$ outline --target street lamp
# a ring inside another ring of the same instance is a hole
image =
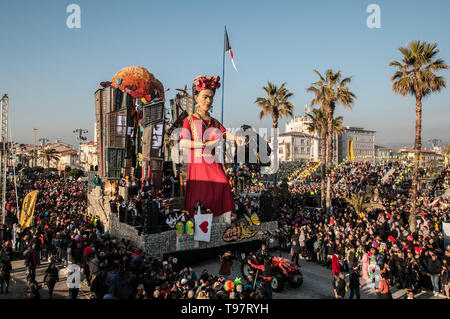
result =
[[[45,138],[40,138],[39,141],[41,142],[41,146],[43,146],[47,145],[47,144],[49,141],[49,139]]]

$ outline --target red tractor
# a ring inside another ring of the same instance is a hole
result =
[[[271,284],[272,290],[276,292],[280,292],[283,290],[284,284],[287,280],[291,287],[296,288],[300,287],[303,282],[303,276],[298,266],[293,263],[289,260],[281,257],[271,257],[271,275],[272,279]],[[263,278],[263,270],[264,265],[255,255],[251,254],[250,255],[242,259],[241,268],[242,275],[246,278],[250,275],[254,276],[257,274],[258,278]]]

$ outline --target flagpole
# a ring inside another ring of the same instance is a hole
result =
[[[225,71],[225,61],[226,37],[226,27],[225,25],[224,34],[224,41],[223,60],[223,64],[222,83],[222,96],[221,115],[221,121],[222,125],[224,125],[223,120],[223,115],[224,97],[224,93]]]

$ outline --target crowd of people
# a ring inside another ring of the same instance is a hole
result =
[[[449,298],[448,276],[449,272],[450,245],[444,246],[442,222],[449,221],[450,200],[435,196],[434,190],[444,189],[450,175],[448,166],[419,197],[416,231],[410,232],[408,195],[394,190],[392,185],[405,166],[401,163],[375,164],[367,162],[344,164],[333,173],[332,208],[328,213],[323,209],[315,209],[306,205],[305,196],[320,197],[320,184],[314,183],[291,185],[288,196],[273,202],[279,206],[273,208],[281,230],[288,235],[279,242],[297,265],[300,258],[328,267],[333,273],[333,291],[336,298],[344,298],[349,287],[349,298],[361,297],[360,286],[367,285],[382,298],[391,298],[391,288],[408,289],[407,296],[411,296],[425,289]],[[103,228],[99,220],[87,214],[87,182],[64,178],[63,174],[25,178],[17,183],[17,199],[14,185],[8,193],[9,222],[1,227],[0,286],[1,293],[8,293],[12,259],[23,258],[27,271],[27,297],[41,298],[43,288],[36,280],[36,269],[44,260],[49,262],[44,279],[49,298],[53,298],[53,290],[60,277],[60,270],[71,264],[77,264],[82,270],[84,281],[94,298],[145,299],[271,299],[270,280],[255,281],[251,278],[229,278],[229,271],[222,267],[218,274],[210,274],[206,268],[199,275],[190,267],[180,267],[180,262],[174,256],[156,257],[133,247],[129,241],[113,238]],[[190,218],[186,212],[173,209],[167,196],[151,189],[141,188],[124,200],[119,194],[110,203],[112,212],[118,214],[123,222],[127,213],[135,217],[134,223],[138,228],[151,204],[162,217],[159,231],[175,228],[173,220]],[[21,230],[15,217],[18,197],[20,206],[25,195],[33,190],[39,190],[32,227]],[[374,190],[372,199],[384,208],[366,212],[366,218],[360,218],[345,199],[353,193],[364,193],[367,189]],[[237,193],[235,219],[259,210],[259,198]],[[70,298],[77,298],[78,288],[69,288]],[[382,178],[392,168],[395,172],[382,183]]]
[[[144,251],[135,248],[127,241],[112,238],[109,233],[104,231],[99,220],[87,214],[87,202],[86,197],[87,183],[75,180],[69,180],[61,176],[47,176],[43,178],[29,179],[17,185],[22,198],[32,190],[39,190],[34,216],[33,226],[21,231],[16,223],[3,231],[0,273],[0,282],[2,290],[5,282],[6,293],[8,289],[11,267],[11,259],[23,257],[27,272],[27,298],[38,299],[44,296],[42,292],[44,286],[36,281],[36,269],[45,261],[49,262],[43,281],[48,291],[48,298],[53,298],[53,289],[60,278],[61,270],[74,263],[80,267],[85,282],[94,299],[171,299],[175,298],[192,299],[240,299],[244,298],[267,299],[270,294],[270,284],[263,281],[256,284],[251,278],[230,280],[226,280],[227,275],[211,274],[205,269],[201,274],[196,274],[191,267],[180,267],[177,258],[170,256],[159,258],[147,255]],[[79,288],[69,288],[69,297],[75,300],[78,296]],[[253,200],[248,198],[242,201],[247,204]]]
[[[390,288],[394,285],[400,289],[405,288],[411,293],[417,293],[424,289],[432,290],[434,294],[449,298],[448,276],[449,272],[450,245],[444,246],[442,222],[449,221],[449,200],[441,197],[435,198],[433,190],[443,184],[450,174],[448,166],[418,198],[417,230],[411,233],[408,222],[409,206],[407,195],[395,191],[392,184],[395,179],[395,174],[384,183],[380,180],[392,167],[398,172],[403,164],[399,163],[381,164],[367,163],[350,163],[336,172],[337,180],[344,180],[348,186],[334,187],[332,191],[333,203],[330,215],[323,210],[305,210],[301,205],[303,198],[299,193],[317,190],[317,185],[298,186],[292,187],[297,194],[290,197],[279,209],[281,226],[291,235],[285,243],[287,251],[291,253],[293,262],[298,262],[298,257],[321,264],[332,269],[334,277],[333,286],[337,298],[341,298],[345,293],[343,272],[349,272],[350,298],[355,294],[359,296],[359,286],[365,284],[373,289],[382,297],[390,297]],[[345,200],[352,193],[362,193],[366,191],[365,186],[369,186],[376,190],[371,199],[382,205],[382,209],[374,210],[367,213],[364,219],[359,218],[355,211]],[[356,288],[355,279],[360,277],[361,281]],[[355,271],[361,276],[352,276]]]

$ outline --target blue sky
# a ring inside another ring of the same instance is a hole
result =
[[[408,0],[384,1],[376,0],[260,1],[197,1],[77,0],[65,1],[61,0],[21,1],[0,2],[0,38],[2,42],[0,53],[0,93],[9,93],[11,134],[14,140],[33,144],[33,127],[38,128],[38,138],[45,137],[53,141],[58,138],[75,145],[75,135],[71,132],[77,128],[89,129],[88,138],[93,139],[95,117],[93,95],[101,81],[110,80],[117,71],[128,66],[144,66],[168,88],[167,100],[175,95],[175,88],[181,88],[199,74],[222,76],[223,29],[226,24],[239,72],[234,71],[228,58],[226,68],[224,126],[236,127],[245,123],[257,127],[271,127],[271,118],[259,119],[259,111],[254,103],[255,98],[263,95],[262,87],[268,80],[279,85],[286,80],[288,89],[295,93],[292,101],[296,107],[295,115],[302,115],[306,104],[313,98],[305,89],[317,79],[313,69],[323,72],[329,68],[342,71],[344,75],[354,77],[350,87],[358,97],[352,112],[338,108],[337,115],[344,115],[344,124],[363,127],[377,131],[376,144],[387,145],[410,145],[413,141],[415,114],[413,97],[404,98],[393,94],[389,79],[395,69],[388,66],[389,61],[400,59],[398,48],[415,39],[437,42],[441,52],[438,56],[450,64],[449,18],[450,2],[446,0],[414,1]],[[450,89],[424,99],[423,126],[423,140],[438,138],[450,143]],[[376,2],[381,8],[382,29],[370,29],[366,26],[367,6]],[[73,2],[81,7],[81,29],[68,29],[66,8]],[[221,92],[217,92],[213,115],[220,119]],[[441,74],[450,80],[450,72],[446,71]],[[285,119],[279,127],[284,130]]]

